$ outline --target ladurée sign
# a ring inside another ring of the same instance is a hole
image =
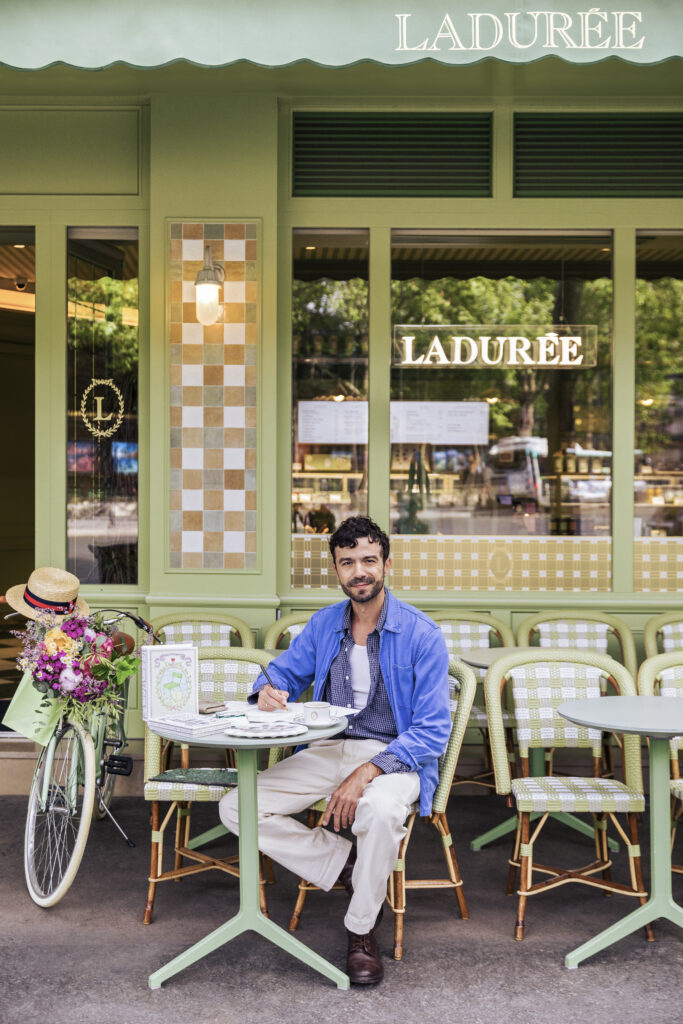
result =
[[[424,17],[421,18],[422,30],[416,32],[414,15],[406,13],[397,13],[397,52],[422,51],[462,51],[493,52],[503,46],[522,52],[536,47],[551,53],[564,50],[599,50],[624,51],[641,49],[645,41],[642,11],[606,10],[595,7],[585,11],[533,10],[496,13],[491,11],[445,14],[434,21],[432,27],[424,34]]]
[[[597,360],[597,325],[566,326],[496,325],[395,325],[392,365],[407,368],[449,368],[576,369],[596,366]]]

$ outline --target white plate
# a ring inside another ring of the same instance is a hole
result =
[[[264,725],[260,723],[250,723],[245,725],[236,725],[230,726],[223,731],[226,735],[244,738],[272,738],[301,735],[308,731],[305,726],[295,723],[274,723],[270,725]]]
[[[298,716],[295,720],[295,724],[304,724],[309,729],[322,729],[331,727],[337,724],[337,718],[335,717],[326,722],[311,722],[307,724]]]

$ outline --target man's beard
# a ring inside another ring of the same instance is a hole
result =
[[[374,584],[368,583],[369,590],[365,594],[361,595],[354,593],[350,586],[348,587],[340,582],[341,589],[349,598],[357,603],[366,603],[374,599],[384,588],[384,580],[383,578],[374,582]],[[361,582],[356,579],[355,583]]]

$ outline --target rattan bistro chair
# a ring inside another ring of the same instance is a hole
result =
[[[618,617],[600,612],[565,609],[533,615],[525,619],[518,625],[517,638],[519,646],[530,646],[537,643],[539,647],[590,651],[609,654],[610,640],[620,655],[617,660],[623,664],[634,680],[637,674],[637,658],[634,638],[630,627]],[[613,765],[611,737],[605,733],[603,748],[603,763],[602,774],[609,777],[613,774]],[[552,764],[547,770],[552,771]]]
[[[451,658],[457,658],[470,652],[495,647],[512,647],[515,643],[513,632],[507,625],[494,616],[482,613],[464,612],[453,609],[428,613],[441,629]],[[473,668],[475,677],[480,685],[470,715],[469,727],[478,730],[481,736],[484,764],[483,770],[470,775],[458,773],[453,780],[453,786],[471,784],[493,790],[495,786],[488,739],[488,721],[484,703],[482,685],[486,675],[486,669]],[[504,709],[503,714],[507,733],[509,756],[514,760],[514,744],[511,729],[513,723],[512,718]]]
[[[646,659],[641,666],[638,678],[638,687],[639,693],[650,696],[656,694],[667,697],[683,698],[683,650],[678,650],[654,656]],[[671,843],[673,849],[677,826],[683,814],[683,781],[681,774],[680,755],[683,737],[679,736],[670,739],[670,781],[672,804],[672,824]],[[683,864],[671,865],[674,872],[683,874]]]
[[[416,878],[406,878],[406,865],[408,849],[416,817],[419,812],[419,803],[413,806],[407,822],[407,832],[400,844],[397,863],[389,880],[387,900],[394,914],[394,959],[401,960],[403,955],[403,937],[406,906],[406,890],[435,889],[453,889],[456,895],[461,919],[467,919],[469,915],[446,812],[447,805],[460,752],[467,727],[470,720],[476,689],[476,678],[472,669],[461,661],[450,659],[449,675],[452,728],[447,748],[439,763],[439,781],[433,797],[431,815],[428,820],[436,829],[440,837],[447,870],[447,877],[422,879]]]
[[[275,650],[280,648],[284,639],[288,638],[289,642],[301,633],[313,613],[311,611],[294,613],[280,617],[270,626],[266,633],[263,646],[267,650]]]
[[[216,857],[202,852],[199,848],[228,832],[222,824],[200,835],[190,838],[192,804],[198,802],[217,802],[238,782],[235,768],[191,768],[188,745],[182,744],[180,768],[163,768],[162,739],[145,727],[144,756],[144,798],[151,803],[151,859],[148,892],[142,923],[150,924],[153,916],[156,887],[162,881],[175,880],[210,869],[217,869],[234,876],[239,876],[238,857]],[[215,700],[246,699],[261,670],[271,659],[265,652],[248,649],[200,648],[198,661],[200,697]],[[175,815],[174,867],[164,870],[164,838]],[[266,912],[263,871],[261,877],[261,909]],[[162,821],[160,808],[162,803],[169,805]]]
[[[611,657],[589,651],[546,650],[512,652],[499,660],[488,672],[485,689],[497,790],[504,795],[512,793],[517,807],[518,823],[510,865],[507,891],[511,893],[519,873],[518,906],[514,938],[523,939],[528,898],[573,881],[614,893],[633,895],[642,904],[646,902],[638,841],[637,815],[645,809],[641,764],[640,737],[632,735],[623,736],[624,782],[600,777],[602,732],[581,728],[562,718],[555,709],[566,700],[586,698],[601,699],[602,690],[609,684],[617,694],[635,695],[637,689],[629,672]],[[592,814],[595,837],[595,860],[578,868],[557,867],[535,862],[535,848],[549,814],[566,811]],[[529,752],[531,748],[590,748],[593,758],[593,776],[529,776]],[[511,779],[502,718],[501,694],[506,682],[510,689],[523,777]],[[612,882],[606,827],[609,817],[628,848],[631,885]],[[629,828],[628,837],[614,815],[625,812]],[[531,835],[529,822],[533,813],[542,815]],[[535,872],[547,877],[534,882]]]
[[[582,650],[607,654],[610,638],[614,638],[619,649],[619,660],[635,680],[637,672],[637,657],[633,634],[628,624],[618,617],[604,613],[572,609],[562,609],[533,615],[524,619],[519,625],[517,631],[517,641],[520,646],[532,646],[537,643],[539,647]]]
[[[683,612],[668,612],[651,618],[646,621],[644,628],[643,635],[646,658],[650,658],[660,653],[683,652]]]
[[[452,723],[451,734],[447,748],[439,763],[439,782],[433,798],[432,813],[429,819],[440,835],[448,873],[448,878],[422,880],[414,879],[406,880],[406,855],[419,805],[413,805],[407,820],[407,833],[400,845],[397,862],[388,884],[387,900],[394,914],[394,959],[401,960],[403,953],[403,934],[406,904],[406,889],[447,888],[455,890],[461,917],[466,920],[468,913],[463,888],[446,814],[446,805],[476,690],[476,680],[472,669],[457,659],[450,659],[449,676]],[[298,926],[308,893],[319,888],[302,877],[299,884],[298,895],[288,928],[293,932]],[[309,826],[319,825],[325,812],[326,800],[320,800],[309,809]],[[333,889],[344,889],[339,883]]]

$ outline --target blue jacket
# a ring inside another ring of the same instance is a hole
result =
[[[385,591],[385,599],[388,603],[385,624],[380,637],[380,666],[399,735],[385,748],[418,773],[420,780],[420,814],[426,816],[431,813],[433,796],[438,780],[438,759],[446,749],[451,729],[448,676],[449,658],[444,638],[438,626],[428,616]],[[339,653],[346,605],[345,601],[322,609],[313,615],[304,629],[292,642],[289,648],[269,664],[268,673],[276,687],[288,691],[293,700],[314,683],[314,699],[320,700],[332,662]],[[261,676],[255,688],[264,680]]]

